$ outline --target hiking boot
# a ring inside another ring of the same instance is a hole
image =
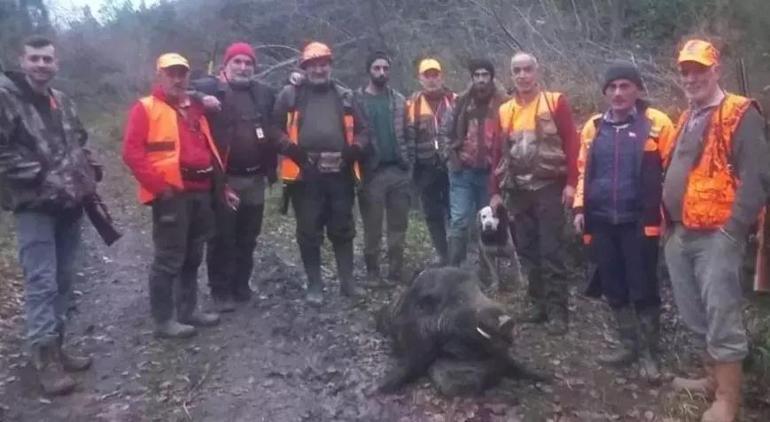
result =
[[[253,292],[248,285],[243,287],[235,289],[233,293],[233,301],[240,303],[245,303],[251,301],[253,296]]]
[[[233,299],[229,296],[225,297],[219,297],[215,296],[213,299],[214,305],[214,309],[219,313],[225,313],[234,312],[236,309],[236,305]]]
[[[558,303],[549,303],[546,309],[548,320],[546,330],[549,335],[556,336],[564,335],[568,332],[569,328],[568,322],[569,318],[568,308],[566,303],[562,304]]]
[[[340,281],[340,286],[342,295],[352,298],[357,298],[361,297],[365,294],[356,283],[353,274],[353,248],[352,241],[345,241],[347,242],[333,244],[334,253],[337,266],[338,277]]]
[[[46,395],[65,395],[71,393],[78,384],[65,372],[57,352],[58,346],[54,345],[34,345],[31,351],[31,362],[37,376],[39,384]]]
[[[546,331],[549,335],[554,336],[558,336],[565,335],[569,331],[568,322],[566,318],[558,317],[556,318],[550,318],[546,325]]]
[[[640,376],[650,382],[658,382],[661,376],[657,359],[660,330],[660,309],[657,305],[640,310],[637,309],[637,314],[639,326],[639,356]]]
[[[717,387],[715,394],[715,400],[707,411],[702,416],[701,422],[735,422],[740,405],[742,376],[742,361],[728,363],[721,362],[714,364],[714,373]]]
[[[518,322],[523,323],[537,324],[546,323],[548,320],[548,315],[544,306],[540,304],[533,304],[518,318]]]
[[[209,327],[218,325],[220,321],[220,316],[216,313],[206,313],[199,310],[194,310],[190,315],[183,318],[180,318],[179,323],[186,324],[195,327]]]
[[[462,265],[466,258],[467,252],[467,238],[453,237],[448,238],[448,265],[458,267]]]
[[[323,302],[323,289],[320,280],[316,282],[309,281],[307,287],[305,300],[312,306],[321,306]]]
[[[191,337],[198,333],[194,326],[180,323],[172,319],[170,319],[164,322],[156,322],[154,332],[155,337],[160,338],[176,338],[178,339]]]
[[[57,342],[57,350],[58,356],[64,370],[70,372],[77,372],[84,371],[90,368],[93,361],[91,357],[74,355],[67,352],[63,349],[64,338],[63,333],[60,333]]]
[[[613,316],[615,320],[617,333],[620,344],[616,350],[601,354],[596,359],[598,364],[617,367],[624,367],[630,365],[638,359],[638,343],[637,320],[636,315],[633,308],[628,305],[618,309],[613,309]]]

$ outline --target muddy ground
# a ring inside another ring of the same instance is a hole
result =
[[[272,192],[263,234],[260,238],[252,286],[257,292],[254,301],[225,316],[220,327],[202,330],[195,339],[180,341],[159,341],[152,338],[147,291],[147,269],[151,254],[149,210],[135,205],[132,181],[123,168],[113,145],[100,154],[111,170],[101,189],[126,236],[112,248],[103,247],[91,228],[86,228],[83,262],[76,285],[70,326],[70,346],[95,355],[95,367],[77,378],[82,382],[77,392],[65,398],[42,398],[23,354],[22,319],[18,314],[19,298],[7,292],[19,292],[19,272],[10,266],[15,251],[6,234],[0,245],[0,276],[4,277],[6,298],[0,312],[0,421],[480,421],[696,421],[706,405],[704,398],[673,394],[665,384],[653,386],[635,380],[636,368],[616,371],[598,367],[592,359],[612,342],[605,305],[578,295],[583,274],[576,269],[572,286],[572,318],[570,334],[556,339],[531,326],[517,326],[515,352],[526,364],[556,373],[553,385],[534,385],[510,380],[479,398],[448,399],[437,396],[424,379],[398,395],[384,396],[372,391],[390,363],[387,343],[374,329],[373,312],[397,293],[395,289],[370,289],[367,302],[353,303],[339,297],[333,266],[323,267],[327,285],[325,305],[318,310],[303,304],[303,276],[293,235],[293,219],[277,214],[279,191]],[[665,317],[664,368],[667,375],[696,372],[687,337],[667,300]],[[418,214],[414,213],[408,241],[408,273],[425,265],[431,257],[427,238]],[[770,397],[748,380],[744,421],[770,421]],[[515,293],[499,297],[515,314],[523,308],[522,286]],[[203,268],[201,272],[201,304],[210,307]],[[357,244],[357,278],[364,279],[360,248]],[[2,230],[9,231],[8,218],[3,215]],[[325,263],[332,263],[331,254],[325,250]]]

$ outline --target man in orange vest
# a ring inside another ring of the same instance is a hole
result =
[[[421,90],[411,95],[407,102],[406,123],[406,134],[407,144],[415,148],[414,180],[420,195],[420,199],[431,240],[438,256],[436,265],[448,265],[448,252],[446,222],[449,210],[449,183],[447,169],[440,156],[438,133],[443,122],[451,113],[455,103],[456,94],[444,86],[441,64],[436,59],[426,58],[419,63],[418,74]]]
[[[698,379],[675,378],[674,387],[679,389],[698,390],[708,395],[716,395],[713,404],[703,415],[702,422],[731,422],[735,420],[741,396],[742,360],[748,355],[748,344],[742,316],[743,302],[740,274],[749,229],[756,220],[766,197],[762,184],[763,168],[770,159],[764,132],[764,122],[753,100],[725,92],[720,86],[721,69],[718,50],[709,42],[697,39],[686,42],[679,54],[678,62],[682,85],[689,102],[689,109],[680,117],[674,142],[664,150],[666,169],[663,190],[663,202],[667,226],[665,254],[677,306],[684,322],[705,344],[704,362],[706,377]]]
[[[187,60],[179,54],[169,53],[159,56],[156,66],[156,84],[151,95],[140,99],[132,108],[125,132],[123,158],[139,183],[139,202],[152,206],[153,236],[155,255],[150,269],[149,284],[151,310],[157,337],[174,338],[190,337],[196,333],[196,326],[211,326],[219,323],[219,315],[204,313],[197,309],[197,272],[202,259],[204,244],[213,232],[214,217],[212,206],[215,177],[222,172],[222,164],[200,104],[190,101],[187,95],[189,80],[189,65]],[[237,196],[228,193],[229,206],[237,208]],[[175,304],[173,287],[178,278],[179,290]]]
[[[524,322],[541,323],[548,322],[548,333],[561,335],[568,329],[568,290],[565,283],[567,276],[564,264],[563,235],[566,222],[564,208],[571,206],[577,180],[576,160],[579,142],[569,103],[563,94],[545,91],[539,82],[540,72],[538,60],[530,53],[518,53],[511,58],[511,74],[516,90],[512,99],[499,107],[500,135],[493,150],[490,205],[493,209],[505,202],[507,210],[514,218],[516,226],[517,246],[527,273],[529,295],[534,305],[524,318]]]
[[[284,122],[290,140],[306,152],[308,164],[300,168],[287,157],[281,162],[281,178],[288,185],[296,219],[296,236],[308,281],[306,298],[309,304],[316,306],[323,304],[323,291],[320,250],[325,229],[333,246],[342,294],[351,297],[361,296],[361,292],[353,278],[353,239],[355,235],[355,224],[352,211],[357,173],[357,165],[368,142],[366,123],[352,92],[331,80],[332,54],[330,47],[318,42],[311,42],[303,49],[299,65],[305,72],[305,79],[297,85],[286,85],[278,95],[274,110],[274,122]]]

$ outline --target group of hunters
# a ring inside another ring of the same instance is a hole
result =
[[[714,399],[701,421],[726,422],[735,420],[741,397],[742,362],[748,351],[739,274],[749,232],[766,201],[764,182],[770,160],[762,116],[754,100],[727,92],[720,86],[720,54],[711,42],[695,39],[686,41],[677,58],[678,70],[689,105],[677,124],[645,100],[644,78],[631,62],[611,62],[600,85],[607,107],[577,130],[566,95],[543,90],[540,64],[534,54],[519,52],[511,58],[512,97],[497,88],[495,66],[486,58],[469,61],[470,87],[459,96],[444,86],[440,61],[428,57],[419,63],[417,75],[422,89],[406,98],[389,86],[391,58],[384,52],[373,52],[363,64],[370,81],[354,92],[332,79],[333,52],[327,45],[314,41],[303,48],[297,71],[277,94],[255,79],[256,53],[248,43],[234,43],[225,51],[219,74],[190,82],[190,65],[182,55],[171,53],[158,57],[153,91],[132,106],[124,134],[123,159],[138,182],[139,201],[152,209],[154,258],[148,272],[151,311],[157,337],[182,338],[219,322],[219,314],[202,312],[197,305],[197,273],[205,252],[211,293],[217,312],[235,311],[237,302],[249,301],[253,253],[262,225],[266,186],[281,177],[287,188],[296,220],[296,238],[307,279],[306,302],[317,306],[323,303],[321,248],[325,231],[333,247],[342,295],[358,298],[362,293],[353,274],[354,202],[358,195],[364,230],[364,257],[368,280],[389,284],[401,279],[411,191],[417,189],[436,256],[435,265],[459,266],[465,261],[470,229],[479,208],[504,204],[515,226],[515,240],[526,271],[532,306],[524,316],[529,323],[545,323],[549,334],[562,335],[568,330],[567,279],[563,250],[567,208],[572,210],[573,224],[591,246],[598,270],[589,290],[606,298],[617,325],[620,347],[597,358],[604,365],[626,366],[637,361],[643,378],[653,381],[660,377],[657,360],[661,304],[656,272],[661,236],[678,312],[700,342],[704,375],[697,379],[675,378],[674,388],[702,392]],[[36,35],[25,40],[20,51],[20,72],[7,71],[0,78],[0,176],[3,208],[13,212],[25,285],[26,332],[33,364],[45,393],[68,394],[77,384],[68,372],[88,369],[92,360],[63,350],[67,304],[84,205],[95,193],[103,172],[86,147],[87,135],[69,98],[49,85],[57,72],[57,53],[51,40]],[[383,223],[387,234],[387,275],[379,276]]]

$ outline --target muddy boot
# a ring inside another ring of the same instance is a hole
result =
[[[169,338],[178,339],[193,337],[197,332],[196,328],[191,325],[182,324],[170,318],[168,321],[155,323],[154,334],[156,338]]]
[[[304,245],[300,245],[300,252],[307,278],[306,302],[313,306],[320,306],[323,302],[323,289],[321,273],[321,266],[320,247]]]
[[[65,395],[71,393],[75,388],[77,384],[64,370],[57,352],[57,345],[34,345],[31,351],[31,362],[37,376],[39,384],[46,395]]]
[[[466,239],[457,237],[451,237],[448,241],[448,265],[458,267],[465,261],[467,253],[467,243]]]
[[[596,360],[599,364],[604,365],[618,367],[628,366],[637,360],[638,356],[638,340],[637,319],[634,310],[631,306],[625,306],[618,309],[613,309],[613,314],[616,324],[617,333],[620,344],[616,350],[599,355]]]
[[[364,255],[367,277],[367,282],[372,285],[376,286],[381,284],[380,272],[379,263],[378,257],[374,255]]]
[[[209,327],[218,325],[220,321],[220,316],[216,313],[206,313],[196,309],[188,315],[180,319],[180,323],[195,327]]]
[[[234,302],[245,303],[251,301],[253,296],[253,292],[249,286],[248,282],[244,285],[238,286],[233,293],[233,298]]]
[[[352,298],[361,298],[364,294],[360,287],[357,286],[353,275],[353,248],[352,241],[341,243],[337,243],[333,244],[334,253],[337,266],[338,277],[340,281],[340,286],[342,295]]]
[[[704,356],[703,361],[705,376],[701,378],[693,378],[675,377],[672,382],[672,388],[678,392],[699,393],[712,398],[717,387],[714,370],[714,360],[709,356]]]
[[[84,371],[90,368],[93,361],[91,357],[85,356],[79,356],[66,352],[63,347],[64,341],[64,337],[63,332],[60,332],[57,341],[58,355],[64,370],[70,372],[75,372]]]
[[[639,327],[639,359],[640,373],[641,377],[652,383],[656,382],[660,380],[660,373],[657,359],[660,330],[660,308],[656,306],[643,309],[637,312]]]
[[[554,336],[559,336],[564,335],[569,331],[568,316],[568,310],[562,306],[553,305],[548,307],[547,315],[548,319],[546,330],[549,335]]]
[[[715,394],[715,400],[707,411],[702,416],[701,422],[735,422],[740,405],[741,395],[742,373],[742,362],[730,362],[730,363],[721,362],[714,364],[714,373],[717,386]]]
[[[222,313],[234,312],[236,308],[235,301],[229,296],[214,296],[213,299],[214,304],[214,308],[217,312]]]
[[[388,258],[388,271],[387,278],[390,282],[395,283],[400,283],[402,280],[403,254],[403,250],[401,251],[390,251]]]

